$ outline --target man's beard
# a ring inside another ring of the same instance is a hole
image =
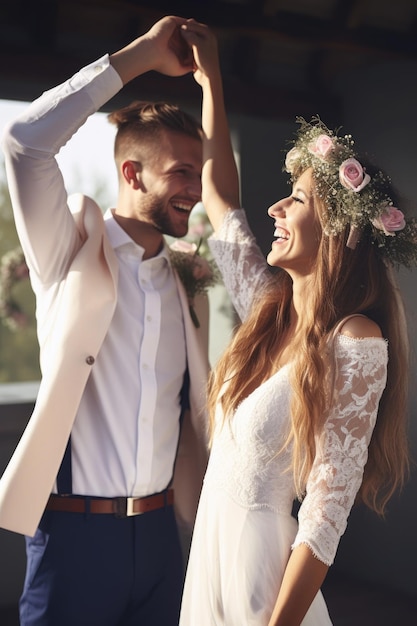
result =
[[[141,212],[147,219],[150,224],[151,224],[162,234],[177,238],[184,237],[188,231],[188,219],[184,226],[180,224],[173,223],[170,217],[168,209],[162,200],[161,200],[154,197],[148,200],[147,206],[141,208]]]

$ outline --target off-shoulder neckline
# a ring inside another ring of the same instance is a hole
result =
[[[352,337],[344,334],[339,331],[335,336],[343,343],[362,343],[366,342],[373,343],[378,343],[388,345],[388,340],[382,337]]]

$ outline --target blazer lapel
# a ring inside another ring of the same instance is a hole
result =
[[[175,273],[183,314],[186,341],[187,361],[190,378],[190,410],[184,412],[174,474],[173,484],[175,492],[175,507],[178,524],[185,542],[188,543],[193,526],[203,479],[208,460],[207,441],[206,388],[209,369],[207,344],[208,330],[208,303],[207,296],[197,296],[194,303],[200,323],[200,328],[196,329],[190,316],[188,299],[179,277]]]

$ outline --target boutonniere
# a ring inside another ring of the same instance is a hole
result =
[[[169,250],[171,263],[178,274],[187,294],[189,305],[190,315],[196,328],[201,327],[194,308],[194,299],[196,295],[206,293],[209,287],[213,286],[219,281],[219,274],[214,261],[207,259],[199,254],[199,245],[182,240],[176,240],[170,245]]]

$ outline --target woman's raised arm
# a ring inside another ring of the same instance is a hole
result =
[[[239,190],[239,178],[231,142],[229,128],[224,103],[222,79],[220,70],[216,37],[208,27],[193,20],[189,20],[181,27],[183,36],[192,48],[195,62],[194,76],[197,83],[201,86],[203,95],[202,107],[203,145],[202,196],[203,204],[215,231],[221,226],[225,212],[230,209],[240,208]]]

